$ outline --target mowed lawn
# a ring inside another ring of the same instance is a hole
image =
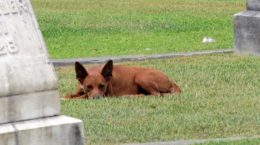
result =
[[[200,144],[195,144],[198,145],[259,145],[260,143],[260,139],[258,138],[259,139],[255,138],[255,139],[253,138],[251,139],[245,139],[233,141],[224,141],[212,142],[208,142]]]
[[[100,100],[62,101],[62,114],[82,119],[84,123],[86,140],[89,145],[109,144],[117,144],[139,142],[203,139],[214,138],[237,137],[239,136],[248,137],[260,136],[260,57],[243,57],[232,54],[220,54],[218,55],[209,55],[189,57],[180,57],[169,59],[135,62],[126,62],[125,65],[134,65],[157,68],[161,70],[167,74],[181,86],[183,92],[177,96],[172,95],[161,97],[154,97],[150,96],[137,98],[126,97],[102,99]],[[76,83],[73,67],[56,68],[59,79],[59,88],[61,96],[65,95],[67,91],[74,90]],[[260,139],[230,142],[216,143],[209,143],[210,145],[229,144],[259,144]]]
[[[32,0],[33,6],[48,48],[51,58],[67,58],[84,57],[107,56],[138,54],[153,54],[175,52],[183,52],[201,50],[221,49],[233,47],[233,15],[245,9],[245,0]],[[206,36],[216,39],[216,43],[207,44],[203,44],[202,39]]]

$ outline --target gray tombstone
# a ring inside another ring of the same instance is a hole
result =
[[[247,0],[247,10],[252,10],[255,11],[253,10],[260,11],[260,1],[258,0]]]
[[[241,54],[260,55],[260,0],[247,0],[247,10],[234,15],[234,20],[235,40],[234,45],[235,49],[235,52]]]
[[[30,0],[0,0],[0,114],[0,145],[84,145],[83,126],[82,121],[72,118],[64,116],[60,116],[60,100],[57,88],[57,78],[53,67],[48,58],[48,53],[31,5]]]

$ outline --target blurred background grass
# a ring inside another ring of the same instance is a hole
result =
[[[243,0],[32,0],[33,5],[50,54],[51,58],[69,58],[84,57],[109,56],[139,54],[152,54],[176,52],[183,52],[201,50],[233,48],[233,25],[232,18],[234,14],[246,8]],[[216,43],[206,44],[201,43],[204,36],[208,36],[216,39]]]

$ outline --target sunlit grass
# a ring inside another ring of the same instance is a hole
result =
[[[225,54],[223,55],[214,55],[187,57],[181,57],[170,59],[124,63],[128,65],[134,65],[157,68],[163,71],[167,74],[181,86],[183,92],[177,96],[154,97],[132,98],[128,97],[122,98],[113,98],[100,100],[84,101],[62,101],[62,113],[71,116],[84,120],[86,138],[89,144],[116,144],[138,142],[166,141],[188,139],[186,140],[243,136],[248,137],[255,136],[260,134],[260,97],[260,59],[256,57],[242,57],[231,54]],[[68,91],[73,91],[76,85],[76,82],[73,67],[66,68],[57,68],[59,79],[59,86],[62,97]]]
[[[260,139],[254,138],[256,139],[243,139],[235,141],[227,141],[211,142],[199,144],[195,144],[198,145],[259,145],[260,143]]]
[[[147,0],[133,0],[129,1],[115,0],[32,0],[35,11],[51,56],[53,58],[65,58],[78,57],[122,55],[137,54],[151,54],[175,52],[216,49],[233,48],[233,24],[232,20],[234,14],[244,9],[244,1],[240,0]],[[209,36],[214,38],[217,42],[210,44],[205,44],[201,43],[204,36]]]

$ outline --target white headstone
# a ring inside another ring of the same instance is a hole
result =
[[[75,139],[80,140],[74,145],[83,145],[82,121],[66,117],[60,117],[60,100],[57,88],[57,78],[53,67],[48,58],[47,50],[37,22],[29,0],[0,0],[0,114],[0,145],[15,145],[19,143],[19,145],[35,145],[35,142],[30,138],[36,138],[38,137],[42,139],[41,143],[37,143],[37,145],[73,145],[72,140]],[[73,131],[67,134],[66,131]],[[46,133],[42,134],[46,128]],[[78,133],[74,134],[76,129]]]

